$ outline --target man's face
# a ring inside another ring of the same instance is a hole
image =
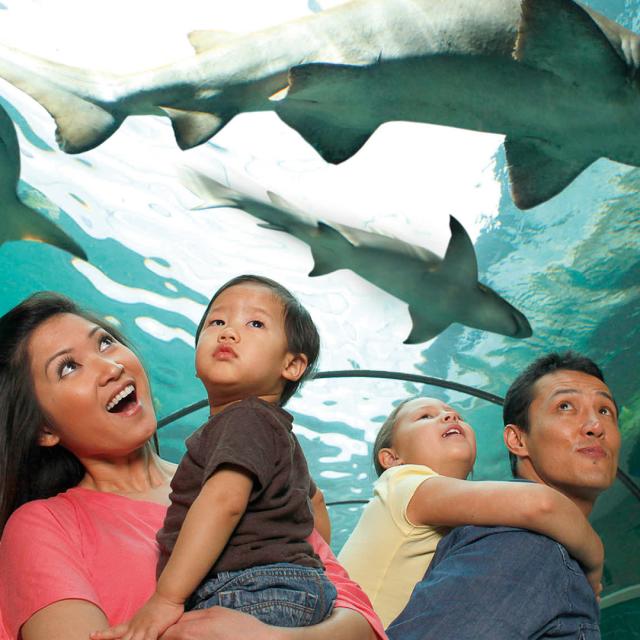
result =
[[[537,479],[559,490],[568,496],[591,502],[613,483],[616,474],[620,442],[616,408],[610,391],[604,382],[595,377],[578,371],[562,370],[545,375],[534,384],[534,398],[529,409],[529,433],[523,435],[528,460]]]

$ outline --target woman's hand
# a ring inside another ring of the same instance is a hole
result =
[[[283,628],[270,626],[247,614],[223,607],[215,606],[207,609],[196,610],[185,613],[180,620],[160,636],[160,640],[236,640],[240,638],[251,638],[251,640],[281,640],[286,636],[282,636]]]
[[[387,636],[376,636],[371,627],[362,615],[353,610],[345,608],[336,608],[329,617],[320,623],[312,626],[286,628],[267,625],[250,615],[231,609],[215,606],[211,608],[186,612],[180,620],[166,631],[158,640],[237,640],[241,638],[250,638],[250,640],[373,640]]]

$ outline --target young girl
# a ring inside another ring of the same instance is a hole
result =
[[[416,584],[424,575],[440,539],[450,527],[465,525],[498,525],[524,528],[541,533],[560,542],[584,567],[591,584],[597,591],[603,564],[603,549],[601,541],[577,506],[565,496],[546,485],[521,482],[473,482],[464,480],[472,470],[476,456],[475,433],[450,406],[434,398],[421,397],[407,400],[394,409],[383,425],[374,443],[373,460],[379,477],[374,486],[374,496],[363,512],[361,518],[339,555],[340,561],[368,595],[386,628],[404,608]]]
[[[315,504],[316,527],[328,537],[329,521],[322,497],[310,477],[304,455],[292,431],[292,417],[281,408],[315,364],[319,351],[319,335],[307,311],[284,287],[263,277],[240,276],[223,285],[214,295],[196,332],[196,372],[207,390],[211,415],[209,421],[187,440],[187,450],[172,481],[171,505],[158,538],[161,550],[156,591],[130,622],[91,635],[95,639],[117,638],[153,640],[182,616],[185,606],[191,610],[219,605],[242,610],[267,623],[282,626],[304,626],[321,622],[331,611],[336,592],[306,539],[315,525],[310,500]]]

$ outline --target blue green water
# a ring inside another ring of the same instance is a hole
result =
[[[198,201],[179,183],[178,170],[184,162],[206,169],[218,178],[233,174],[284,187],[325,171],[321,161],[271,116],[240,119],[214,140],[193,151],[179,152],[165,120],[132,117],[112,139],[93,151],[70,157],[57,150],[49,115],[13,87],[2,84],[0,98],[19,129],[23,170],[19,191],[23,201],[54,220],[84,248],[90,258],[88,265],[51,246],[20,241],[0,246],[1,313],[35,290],[59,290],[118,323],[136,346],[151,376],[158,416],[164,416],[204,396],[194,375],[192,335],[209,294],[230,277],[247,271],[279,279],[299,296],[317,321],[323,341],[322,369],[383,369],[446,377],[502,396],[515,374],[533,358],[552,349],[576,348],[599,361],[622,409],[623,448],[619,466],[640,484],[640,374],[637,364],[640,342],[640,170],[600,159],[554,199],[527,212],[515,208],[509,195],[503,146],[488,155],[477,186],[478,200],[489,194],[465,223],[473,227],[481,280],[527,315],[535,334],[520,341],[454,324],[430,343],[410,347],[402,344],[410,323],[404,305],[345,271],[309,279],[312,263],[307,248],[289,236],[257,227],[252,217],[225,209],[193,210]],[[313,474],[329,501],[369,498],[373,473],[369,453],[376,431],[395,402],[423,390],[457,405],[477,431],[479,452],[475,479],[508,478],[508,463],[502,446],[500,409],[478,399],[403,382],[352,379],[311,381],[289,405]],[[607,546],[605,596],[640,583],[640,504],[618,482],[598,503],[593,519]],[[394,172],[385,184],[384,165],[402,162],[391,146],[380,160],[381,172],[366,187],[391,202],[395,193],[413,191],[421,206],[400,212],[356,211],[364,222],[412,230],[429,247],[431,226],[441,235],[449,213],[464,215],[430,199],[432,192],[420,186],[408,165],[406,185]],[[205,417],[200,411],[161,430],[161,453],[178,461],[185,438]],[[605,0],[588,4],[635,30],[640,30],[639,1]],[[606,637],[634,638],[615,634],[638,612],[636,600],[604,610],[603,627]],[[358,516],[359,506],[332,506],[333,548],[338,551]],[[454,161],[446,165],[452,198],[464,179]],[[257,122],[264,131],[248,143],[236,132]],[[278,150],[294,150],[294,158]],[[480,139],[469,134],[470,145]]]

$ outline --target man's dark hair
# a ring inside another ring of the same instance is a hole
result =
[[[573,351],[568,351],[561,353],[555,352],[541,357],[530,364],[513,382],[506,393],[503,409],[503,425],[513,424],[518,426],[524,433],[529,433],[529,409],[534,397],[534,385],[539,379],[548,374],[564,370],[581,372],[599,379],[604,382],[604,376],[599,367],[589,358]],[[517,477],[517,457],[509,451],[509,458],[513,477]]]
[[[283,407],[304,381],[315,372],[320,348],[320,338],[316,327],[308,311],[289,290],[275,281],[265,277],[247,274],[236,277],[223,284],[213,295],[204,313],[196,331],[195,340],[197,344],[211,306],[221,293],[234,286],[245,284],[254,284],[265,287],[271,291],[283,304],[284,328],[287,341],[287,350],[294,355],[304,354],[307,358],[307,367],[303,375],[296,381],[286,381],[279,403]]]

